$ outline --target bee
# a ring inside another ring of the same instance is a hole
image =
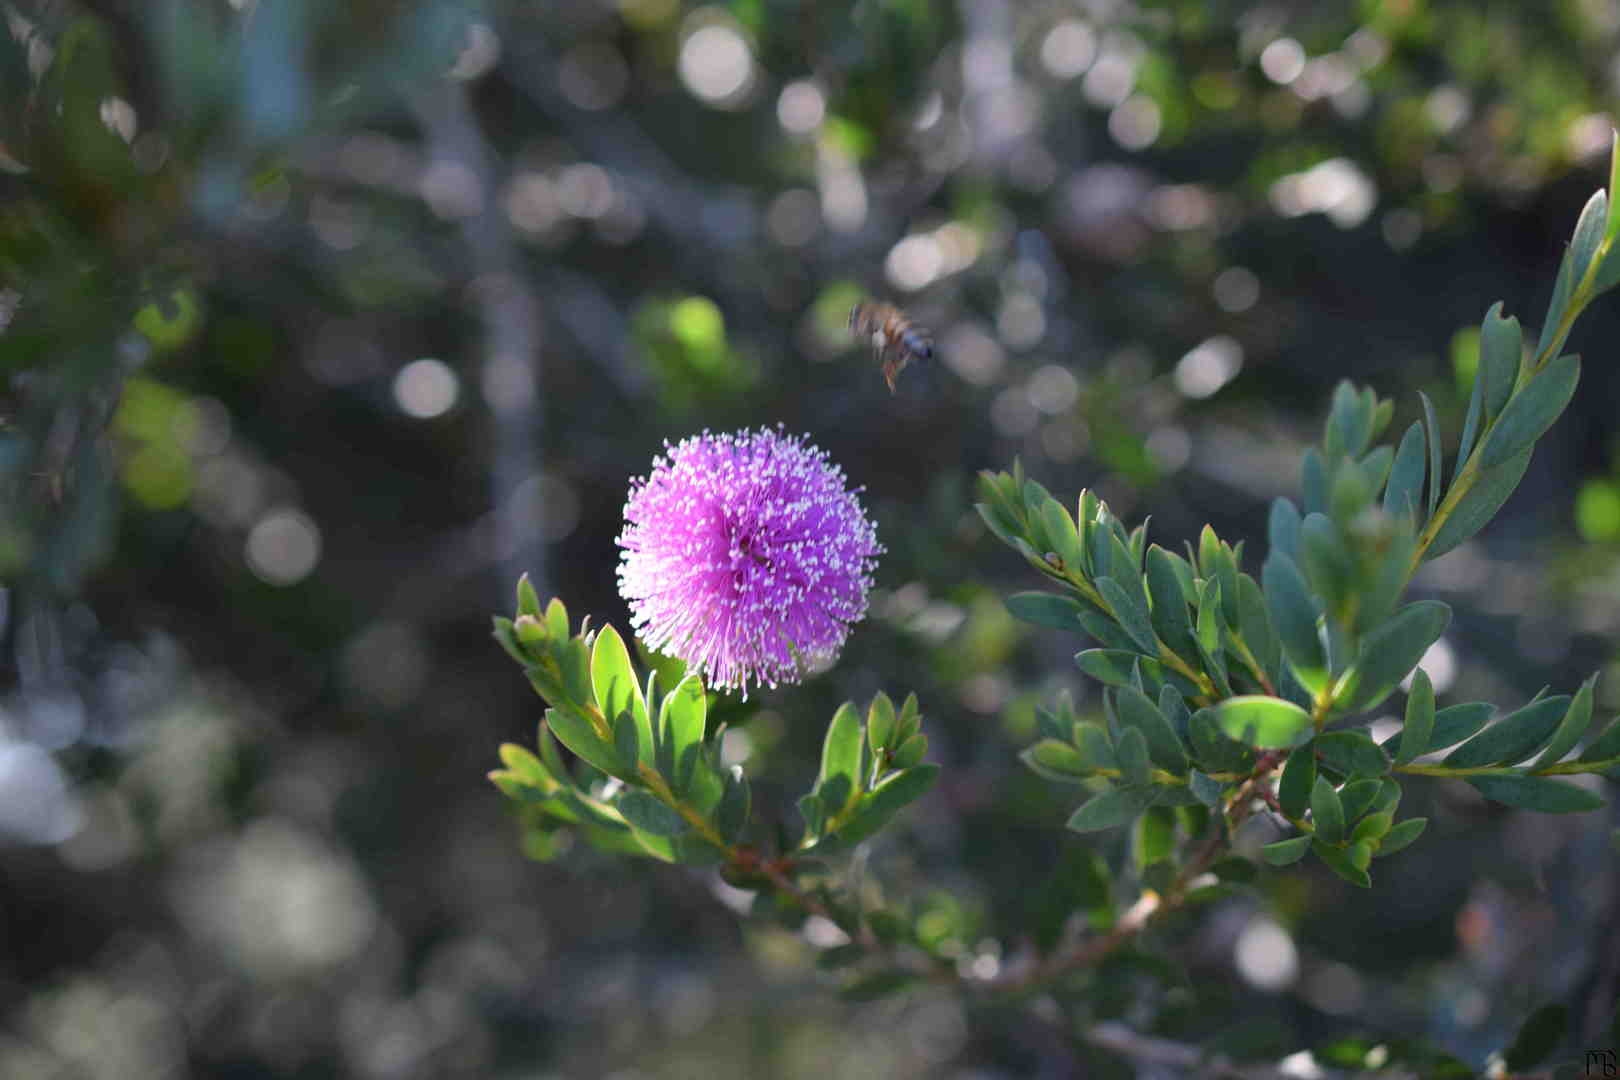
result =
[[[934,354],[933,343],[927,331],[915,326],[901,310],[886,302],[858,302],[851,310],[848,323],[850,331],[858,337],[869,336],[876,356],[881,361],[883,374],[891,393],[895,393],[897,377],[911,359],[930,360]]]

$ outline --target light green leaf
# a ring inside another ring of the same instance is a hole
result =
[[[1332,783],[1318,774],[1313,784],[1310,802],[1316,837],[1326,844],[1337,845],[1343,842],[1346,824],[1341,800]]]
[[[825,807],[828,817],[834,820],[855,801],[861,789],[861,770],[864,736],[859,715],[853,704],[846,702],[837,709],[830,723],[824,740],[820,771],[814,791]]]
[[[604,773],[624,779],[632,778],[634,771],[623,764],[616,749],[597,735],[588,720],[574,711],[553,708],[546,711],[547,725],[561,743],[576,755]]]
[[[1427,818],[1418,817],[1405,820],[1394,825],[1381,839],[1376,855],[1381,857],[1393,854],[1407,847],[1420,836],[1427,824]]]
[[[632,788],[624,791],[614,805],[633,828],[656,837],[676,837],[688,831],[690,826],[679,813],[647,792]]]
[[[1329,845],[1316,838],[1311,845],[1322,862],[1342,878],[1363,888],[1371,888],[1371,879],[1364,867],[1356,865],[1350,850]]]
[[[1229,698],[1214,705],[1216,719],[1222,731],[1229,737],[1245,744],[1264,749],[1280,749],[1292,747],[1308,736],[1312,729],[1311,715],[1290,701],[1275,697],[1254,695]]]
[[[1261,849],[1261,856],[1267,864],[1276,867],[1287,866],[1299,861],[1310,848],[1312,838],[1308,835],[1302,835],[1264,845]]]
[[[1020,753],[1019,757],[1033,771],[1044,778],[1062,783],[1080,783],[1095,774],[1095,769],[1089,766],[1082,754],[1074,746],[1052,739],[1043,739]]]
[[[597,704],[617,736],[622,724],[633,724],[637,760],[648,765],[653,764],[656,744],[646,703],[632,667],[628,651],[618,632],[609,624],[598,632],[591,656],[591,681]],[[629,746],[630,738],[624,737],[623,743]]]

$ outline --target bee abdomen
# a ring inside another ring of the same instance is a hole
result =
[[[933,355],[933,345],[931,340],[923,333],[915,329],[908,328],[900,334],[901,342],[906,349],[923,359],[931,359]]]

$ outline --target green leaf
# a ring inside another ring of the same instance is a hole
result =
[[[604,773],[624,779],[634,774],[621,761],[616,749],[597,735],[588,720],[580,714],[571,710],[553,708],[546,711],[547,725],[561,743],[579,757]]]
[[[874,697],[869,707],[866,724],[868,745],[874,756],[889,746],[895,731],[896,713],[892,700],[880,690]]]
[[[1468,493],[1458,501],[1424,553],[1425,561],[1439,557],[1469,539],[1488,523],[1516,488],[1528,466],[1533,450],[1532,446],[1524,449],[1520,455],[1478,475]]]
[[[1169,553],[1156,544],[1149,547],[1146,555],[1147,583],[1152,602],[1151,623],[1159,638],[1175,652],[1186,659],[1196,656],[1196,646],[1193,639],[1187,599]]]
[[[1531,1069],[1545,1061],[1559,1045],[1568,1027],[1569,1011],[1563,1004],[1549,1004],[1536,1010],[1519,1030],[1513,1042],[1503,1053],[1503,1064],[1511,1071],[1516,1073]]]
[[[1313,784],[1310,802],[1316,837],[1326,844],[1337,845],[1344,841],[1345,819],[1341,800],[1332,783],[1318,774]]]
[[[1264,596],[1258,584],[1250,575],[1242,574],[1238,578],[1238,595],[1239,629],[1247,646],[1264,673],[1274,686],[1281,682],[1282,666],[1282,646],[1267,609]]]
[[[1278,801],[1285,815],[1296,820],[1302,818],[1307,808],[1316,779],[1316,758],[1309,743],[1291,752],[1284,765],[1278,786]]]
[[[1311,513],[1326,513],[1328,509],[1328,485],[1326,469],[1321,453],[1314,447],[1310,447],[1302,454],[1302,498],[1304,511],[1307,515]]]
[[[729,843],[735,843],[748,823],[750,812],[751,797],[748,781],[740,765],[734,765],[725,771],[723,793],[715,814],[715,823],[723,838]]]
[[[1535,353],[1537,357],[1556,353],[1561,347],[1560,325],[1567,310],[1570,298],[1576,284],[1573,272],[1573,262],[1571,250],[1566,250],[1555,279],[1554,288]]]
[[[1351,839],[1353,843],[1370,843],[1380,841],[1390,830],[1393,824],[1393,813],[1387,812],[1367,815],[1354,828]]]
[[[1529,448],[1558,418],[1574,394],[1580,375],[1579,357],[1572,355],[1564,355],[1550,362],[1511,399],[1487,438],[1481,453],[1480,468],[1487,469],[1501,465]]]
[[[824,804],[829,818],[836,820],[841,813],[855,801],[861,790],[861,767],[864,735],[858,712],[852,704],[846,702],[837,709],[830,723],[824,740],[820,770],[814,791]]]
[[[1080,783],[1095,773],[1095,767],[1089,766],[1082,754],[1074,746],[1052,739],[1043,739],[1020,753],[1019,758],[1033,771],[1047,779],[1062,783]]]
[[[1410,845],[1420,836],[1427,824],[1427,818],[1418,817],[1405,820],[1394,825],[1384,836],[1380,842],[1377,855],[1381,857],[1394,854]]]
[[[1406,706],[1404,725],[1400,738],[1399,749],[1394,759],[1396,764],[1406,764],[1428,750],[1436,719],[1434,693],[1430,679],[1422,669],[1418,668],[1414,672]]]
[[[1213,773],[1237,773],[1250,771],[1254,763],[1254,754],[1247,746],[1228,737],[1222,730],[1214,708],[1203,708],[1193,715],[1189,723],[1189,737],[1198,761],[1205,771]]]
[[[1136,646],[1146,655],[1155,657],[1158,653],[1158,646],[1145,600],[1139,598],[1110,577],[1100,577],[1093,583],[1121,626]]]
[[[1253,862],[1240,856],[1230,855],[1217,861],[1210,869],[1219,879],[1239,884],[1246,884],[1255,880],[1259,871]]]
[[[1313,743],[1319,757],[1331,768],[1348,777],[1378,777],[1390,770],[1390,759],[1365,732],[1357,730],[1342,730],[1319,735]]]
[[[1194,796],[1203,805],[1213,810],[1219,807],[1222,800],[1224,785],[1219,781],[1198,770],[1192,770],[1189,774],[1189,788]]]
[[[1111,877],[1106,861],[1082,841],[1072,837],[1068,842],[1061,843],[1059,855],[1050,875],[1032,897],[1032,930],[1036,945],[1048,950],[1059,942],[1070,916],[1082,912],[1092,929],[1106,929],[1112,924]]]
[[[660,707],[659,732],[669,749],[670,766],[660,761],[660,767],[677,792],[683,794],[701,753],[706,727],[706,694],[701,680],[695,675],[687,675],[663,700]]]
[[[1116,690],[1116,708],[1122,724],[1140,730],[1146,741],[1150,757],[1153,763],[1177,776],[1185,775],[1188,768],[1188,759],[1180,739],[1174,729],[1155,703],[1133,687],[1126,686]]]
[[[941,767],[932,763],[927,763],[892,774],[878,783],[869,795],[863,798],[845,823],[839,826],[835,837],[842,845],[851,846],[859,843],[884,826],[902,809],[923,796],[933,787]]]
[[[1280,698],[1258,695],[1227,698],[1214,706],[1216,718],[1222,731],[1231,738],[1262,749],[1284,749],[1294,746],[1308,736],[1312,729],[1311,715],[1293,703]]]
[[[633,724],[637,761],[650,765],[654,763],[655,742],[646,703],[632,667],[628,651],[618,632],[609,624],[598,632],[591,656],[591,682],[597,703],[616,736],[622,724]]]
[[[1446,756],[1441,763],[1450,768],[1466,768],[1517,763],[1528,756],[1554,735],[1570,703],[1569,696],[1560,695],[1534,701],[1496,722]]]
[[[1280,497],[1273,500],[1268,517],[1268,541],[1270,550],[1297,560],[1299,548],[1299,532],[1302,521],[1299,511],[1290,500]]]
[[[1578,288],[1584,281],[1592,261],[1605,236],[1609,214],[1607,193],[1600,189],[1590,197],[1577,222],[1568,255],[1572,262],[1572,284]]]
[[[843,1000],[853,1002],[864,1002],[877,1000],[889,996],[905,989],[922,978],[918,974],[902,969],[890,969],[863,976],[839,990],[839,995]]]
[[[1312,842],[1312,847],[1321,861],[1342,878],[1363,888],[1371,888],[1371,879],[1364,867],[1359,867],[1355,865],[1349,850],[1340,848],[1323,843],[1319,838]]]
[[[1137,819],[1132,850],[1135,866],[1138,872],[1169,857],[1174,849],[1175,823],[1174,811],[1165,806],[1156,806],[1148,809]]]
[[[1319,609],[1310,595],[1304,579],[1291,559],[1274,550],[1264,562],[1262,574],[1263,588],[1272,619],[1285,652],[1302,684],[1314,693],[1321,688],[1326,676],[1326,662],[1317,628]]]
[[[1479,379],[1484,385],[1485,418],[1487,422],[1496,419],[1509,399],[1518,375],[1523,349],[1522,332],[1517,318],[1502,318],[1503,303],[1498,301],[1487,313],[1481,326]]]
[[[1329,611],[1341,611],[1353,585],[1354,563],[1334,521],[1324,514],[1306,515],[1301,530],[1302,568],[1308,581]]]
[[[1477,734],[1486,724],[1494,710],[1490,703],[1474,702],[1455,705],[1439,710],[1436,715],[1434,729],[1427,747],[1422,753],[1432,753],[1454,745]]]
[[[1364,638],[1358,659],[1335,695],[1352,712],[1371,708],[1381,702],[1416,665],[1449,625],[1451,614],[1449,607],[1437,601],[1418,601],[1402,608]]]
[[[1545,749],[1532,768],[1532,772],[1557,763],[1568,753],[1585,733],[1590,724],[1593,705],[1593,690],[1596,676],[1582,684]]]
[[[1221,586],[1215,579],[1206,579],[1199,597],[1195,634],[1199,657],[1207,674],[1214,680],[1218,692],[1224,697],[1231,692],[1221,645],[1223,639]]]
[[[1066,566],[1078,570],[1083,569],[1084,557],[1076,524],[1066,508],[1055,499],[1048,499],[1041,507],[1041,521],[1051,548],[1063,561]]]
[[[657,837],[675,837],[687,832],[691,827],[678,812],[647,792],[633,788],[624,790],[614,805],[633,828]]]
[[[1139,659],[1139,654],[1122,650],[1092,649],[1077,653],[1074,660],[1082,671],[1108,686],[1123,687],[1131,684],[1132,674]]]
[[[1356,780],[1346,784],[1339,790],[1340,803],[1347,823],[1355,821],[1376,802],[1380,794],[1385,790],[1383,781],[1369,778]]]
[[[1290,865],[1300,860],[1310,847],[1312,838],[1308,835],[1302,835],[1264,845],[1261,849],[1261,856],[1268,865],[1279,867]]]
[[[1408,514],[1415,520],[1420,518],[1426,462],[1425,440],[1422,423],[1414,421],[1401,440],[1385,487],[1382,504],[1383,510],[1390,515]]]
[[[1620,718],[1617,718],[1594,740],[1582,751],[1577,760],[1583,762],[1602,761],[1620,757]]]
[[[1119,762],[1122,779],[1127,785],[1146,786],[1151,783],[1151,761],[1145,737],[1139,728],[1129,727],[1120,732],[1115,743],[1116,756]]]
[[[1432,401],[1424,392],[1418,391],[1423,409],[1428,434],[1427,438],[1429,459],[1429,477],[1426,519],[1433,517],[1441,494],[1442,476],[1442,456],[1441,433]]]
[[[1085,766],[1091,769],[1117,769],[1119,764],[1107,732],[1099,725],[1091,722],[1075,721],[1072,727],[1072,743],[1078,750]]]
[[[1081,602],[1073,597],[1042,591],[1026,591],[1009,595],[1004,602],[1008,610],[1017,619],[1037,625],[1069,632],[1081,632],[1083,628],[1078,615],[1083,609]]]
[[[1454,464],[1452,483],[1454,487],[1457,478],[1461,473],[1470,454],[1474,450],[1475,441],[1480,431],[1483,407],[1483,393],[1482,380],[1475,375],[1459,444],[1458,454]]]
[[[1065,824],[1068,829],[1081,833],[1104,830],[1128,823],[1152,802],[1152,793],[1140,789],[1113,787],[1093,797],[1075,811]]]
[[[892,760],[894,767],[901,769],[909,769],[921,764],[927,752],[928,742],[927,736],[921,733],[916,733],[903,740],[893,752]]]
[[[1543,777],[1503,775],[1499,776],[1475,776],[1466,778],[1480,793],[1490,800],[1516,807],[1552,813],[1582,812],[1600,808],[1605,804],[1600,797],[1582,788],[1564,782]]]

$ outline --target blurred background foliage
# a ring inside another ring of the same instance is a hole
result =
[[[1015,626],[1000,598],[1029,582],[970,512],[970,477],[1015,457],[1057,494],[1090,487],[1173,546],[1206,523],[1261,550],[1265,499],[1289,492],[1334,380],[1351,376],[1397,398],[1399,431],[1428,390],[1455,439],[1484,308],[1539,312],[1579,205],[1599,185],[1619,93],[1620,2],[1380,0],[1328,5],[1192,0],[532,0],[0,0],[0,926],[0,1075],[20,1077],[1130,1076],[1132,1064],[1074,1033],[1105,1018],[1193,1044],[1220,1032],[1254,1050],[1295,1050],[1352,1034],[1429,1039],[1477,1066],[1544,999],[1572,1005],[1571,1052],[1603,1045],[1620,966],[1611,812],[1565,819],[1490,810],[1465,786],[1413,786],[1432,833],[1359,896],[1320,869],[1262,875],[1257,891],[1171,927],[1106,971],[1112,1013],[981,1009],[925,991],[867,1006],[837,1002],[814,959],[826,936],[732,913],[747,900],[704,876],[571,850],[526,862],[486,772],[498,741],[532,739],[540,704],[487,636],[520,571],[582,613],[626,626],[612,571],[625,487],[668,437],[767,422],[810,433],[865,491],[887,550],[869,614],[837,666],[804,687],[759,695],[727,741],[768,814],[789,821],[835,703],[916,690],[945,781],[872,855],[865,888],[907,901],[923,933],[985,970],[1013,960],[1042,883],[1086,846],[1060,829],[1070,798],[1016,764],[1040,703],[1065,688],[1098,709],[1069,658],[1083,643]],[[1429,668],[1442,699],[1517,702],[1613,663],[1620,585],[1620,457],[1613,439],[1613,305],[1599,304],[1577,333],[1587,384],[1486,536],[1424,569],[1415,588],[1459,609]],[[896,397],[843,327],[850,302],[868,293],[899,301],[939,339],[939,363],[905,372]],[[1599,707],[1620,707],[1620,672],[1609,673]]]

